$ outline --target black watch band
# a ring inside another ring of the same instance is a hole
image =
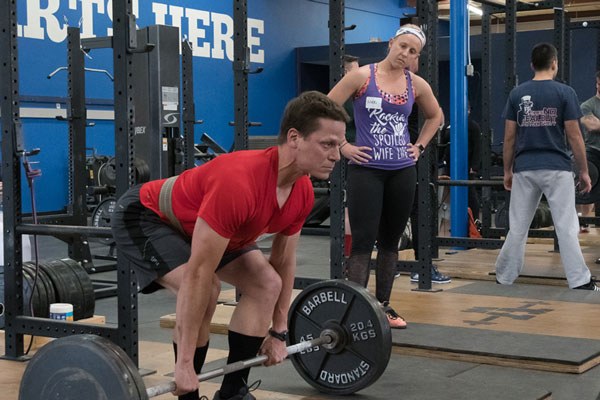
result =
[[[421,144],[420,143],[416,145],[420,152],[421,153],[423,153],[425,149],[425,147]]]
[[[274,329],[269,329],[269,335],[281,341],[286,342],[288,333],[288,331],[279,332],[272,330]]]

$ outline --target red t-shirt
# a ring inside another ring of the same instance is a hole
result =
[[[314,194],[309,176],[304,176],[296,181],[284,206],[280,209],[277,202],[276,191],[278,172],[278,147],[271,147],[265,150],[238,151],[220,156],[203,165],[184,171],[175,182],[172,193],[172,209],[187,235],[192,235],[197,217],[203,218],[220,236],[230,239],[227,251],[235,250],[255,241],[262,233],[281,233],[285,235],[293,235],[301,229],[306,218],[312,209],[314,201]],[[162,219],[168,222],[167,216],[160,212],[158,202],[160,190],[165,180],[150,181],[143,185],[140,192],[140,198],[143,205],[157,213]]]

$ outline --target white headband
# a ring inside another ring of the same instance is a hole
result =
[[[400,27],[396,32],[395,36],[393,37],[395,38],[400,35],[405,34],[411,34],[415,36],[420,40],[423,49],[425,46],[426,42],[426,38],[422,30],[412,27]]]

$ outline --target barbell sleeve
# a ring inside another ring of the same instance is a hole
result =
[[[234,372],[262,364],[269,358],[265,355],[261,355],[253,358],[232,363],[219,368],[202,373],[197,376],[199,382],[205,381]],[[286,349],[289,355],[295,354],[309,349],[313,347],[325,344],[333,344],[335,338],[329,333],[323,331],[319,337],[308,341],[303,341],[293,345],[288,346]],[[171,382],[147,388],[146,391],[148,398],[155,397],[164,394],[176,391],[176,385],[175,381],[169,381]]]

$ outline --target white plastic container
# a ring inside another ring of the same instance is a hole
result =
[[[49,314],[50,312],[50,319],[60,320],[73,321],[73,305],[68,303],[54,303],[50,305]]]

